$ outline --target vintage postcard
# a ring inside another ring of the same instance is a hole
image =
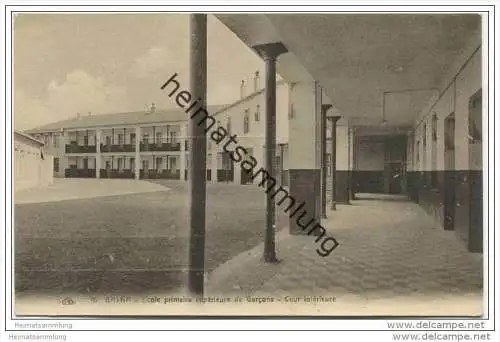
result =
[[[12,310],[17,317],[78,317],[111,316],[338,317],[455,316],[479,318],[486,313],[483,278],[487,223],[482,219],[487,199],[483,194],[487,111],[486,38],[483,34],[487,16],[479,11],[447,12],[254,13],[82,12],[17,12],[12,14],[12,143],[13,225],[7,236],[12,239]]]

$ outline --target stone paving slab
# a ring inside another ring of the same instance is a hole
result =
[[[99,197],[120,195],[161,191],[169,191],[167,187],[149,182],[140,180],[118,179],[81,179],[59,178],[54,180],[53,184],[45,187],[23,190],[14,194],[14,204],[20,204],[50,202],[69,200]]]

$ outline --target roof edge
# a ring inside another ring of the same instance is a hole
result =
[[[14,130],[14,135],[17,135],[32,141],[37,143],[44,147],[45,143],[35,138],[24,132],[18,131],[19,130]]]

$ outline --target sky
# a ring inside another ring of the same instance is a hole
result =
[[[14,64],[14,129],[28,129],[90,112],[94,115],[143,110],[153,102],[158,109],[175,107],[175,102],[159,87],[176,72],[182,88],[189,89],[189,14],[60,14],[18,14],[14,20],[13,36]],[[241,79],[245,79],[250,85],[256,69],[264,75],[264,62],[213,16],[208,15],[208,55],[207,104],[229,104],[239,99]]]

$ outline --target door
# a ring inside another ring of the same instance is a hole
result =
[[[175,157],[171,157],[170,159],[169,157],[169,169],[171,173],[175,173],[177,169],[176,163],[177,159]]]
[[[130,158],[130,169],[133,174],[135,171],[135,158]]]
[[[240,177],[240,181],[242,185],[251,184],[253,183],[252,176],[252,171],[247,171],[244,167],[240,167],[240,173],[241,171]],[[253,157],[253,148],[245,148],[247,151],[247,153],[243,160],[241,161],[240,166],[243,161],[251,162],[250,161],[250,157]]]
[[[111,169],[110,161],[109,160],[105,162],[105,178],[109,178],[110,177],[110,173]]]
[[[391,194],[401,194],[402,192],[402,188],[403,172],[402,163],[398,162],[393,162],[386,164],[388,167],[388,177],[389,175],[388,184],[388,192]]]
[[[455,224],[456,192],[455,175],[455,122],[454,113],[452,113],[445,119],[444,126],[444,136],[445,140],[444,153],[444,178],[443,201],[443,225],[445,230],[455,230]]]
[[[143,176],[144,178],[148,178],[149,172],[149,165],[148,160],[143,160],[142,162]]]

